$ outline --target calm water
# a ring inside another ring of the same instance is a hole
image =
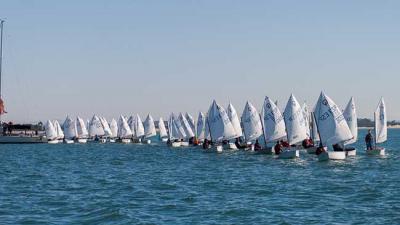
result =
[[[0,224],[186,224],[365,224],[391,224],[400,223],[400,161],[400,130],[389,130],[390,141],[386,144],[387,150],[387,157],[369,157],[364,154],[362,145],[358,145],[358,156],[341,162],[318,162],[314,156],[303,153],[299,160],[277,160],[272,156],[258,155],[247,152],[204,153],[195,148],[179,149],[169,149],[162,144],[156,145],[89,144],[85,145],[0,145]],[[362,140],[366,131],[360,131]]]

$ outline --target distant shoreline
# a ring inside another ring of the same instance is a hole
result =
[[[395,125],[393,126],[388,126],[388,129],[400,129],[400,125]],[[369,129],[374,129],[374,127],[359,127],[358,129],[362,130]]]

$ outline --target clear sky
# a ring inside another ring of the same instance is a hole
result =
[[[138,113],[144,118],[148,112],[156,118],[160,116],[166,117],[171,112],[187,111],[197,116],[199,110],[206,111],[214,98],[225,107],[231,101],[239,112],[243,110],[246,100],[250,100],[259,110],[266,95],[279,101],[282,108],[292,92],[300,101],[314,105],[322,89],[343,108],[352,95],[357,103],[359,117],[371,117],[381,96],[385,96],[389,119],[400,119],[400,105],[397,99],[400,91],[400,1],[338,1],[291,1],[279,0],[273,1],[179,0],[140,1],[80,0],[57,1],[49,0],[1,0],[0,5],[0,18],[6,18],[4,47],[3,96],[8,113],[5,119],[20,122],[30,122],[49,119],[64,119],[66,115],[88,117],[96,113],[109,118]]]

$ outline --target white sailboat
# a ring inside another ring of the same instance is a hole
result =
[[[100,119],[97,115],[94,115],[90,121],[89,124],[89,138],[91,138],[93,140],[97,141],[106,140],[102,138],[105,134],[104,129],[102,123]]]
[[[54,120],[53,123],[54,127],[56,130],[57,135],[57,139],[61,144],[63,141],[64,137],[64,133],[58,121],[56,120]]]
[[[375,145],[372,150],[367,150],[367,154],[372,155],[381,155],[381,156],[385,155],[385,148],[381,147],[378,147],[377,144],[383,143],[387,141],[387,123],[386,106],[383,98],[382,97],[377,108],[374,114],[375,125],[374,134],[375,141]]]
[[[188,140],[194,137],[194,131],[192,130],[190,125],[185,116],[181,113],[180,113],[178,118],[179,122],[177,123],[178,125],[180,124],[184,130],[186,135],[186,141],[183,141],[182,140],[181,146],[187,147],[188,145],[189,147],[189,142],[187,140]]]
[[[230,102],[229,104],[226,111],[234,129],[236,133],[235,138],[242,137],[243,135],[243,134],[240,121],[236,110],[232,104]],[[229,143],[229,149],[236,150],[237,148],[235,144],[233,143]]]
[[[100,120],[104,131],[104,135],[105,137],[109,137],[113,134],[112,133],[110,126],[107,121],[106,118],[102,117],[100,117]]]
[[[151,115],[149,113],[145,120],[143,124],[144,126],[144,143],[149,144],[151,143],[151,140],[147,139],[156,135],[156,130],[154,121]]]
[[[78,117],[77,118],[77,124],[76,128],[77,132],[77,139],[78,143],[87,143],[88,133],[85,122],[82,118]]]
[[[140,114],[136,114],[134,121],[134,128],[135,132],[133,134],[133,138],[134,142],[139,143],[141,142],[143,137],[145,134],[143,123],[139,115]]]
[[[353,97],[351,97],[351,98],[345,109],[343,113],[343,115],[348,125],[353,136],[353,139],[349,140],[350,141],[345,142],[345,145],[355,144],[353,143],[357,142],[358,137],[358,133],[357,116],[355,102]],[[355,156],[356,154],[356,149],[352,147],[348,147],[344,150],[346,150],[347,156]]]
[[[110,142],[113,143],[114,143],[116,138],[118,137],[118,125],[117,121],[113,118],[110,123],[110,131],[111,129]]]
[[[132,134],[132,132],[124,116],[121,115],[118,122],[118,130],[117,135],[119,139],[121,142],[126,144],[131,142]]]
[[[286,127],[287,139],[290,146],[298,144],[308,137],[307,136],[306,130],[302,108],[297,100],[293,94],[292,94],[289,99],[284,112],[284,119]],[[299,150],[295,147],[291,147],[285,149],[280,153],[279,158],[285,159],[289,159],[299,157]]]
[[[45,125],[45,127],[46,137],[49,144],[55,144],[59,143],[58,139],[57,139],[58,137],[56,129],[54,126],[53,122],[52,122],[49,120],[48,120]]]
[[[263,131],[265,143],[273,143],[273,144],[277,141],[284,139],[287,136],[286,131],[284,119],[281,112],[274,102],[268,97],[266,97],[264,101],[263,107],[261,115],[262,119],[264,132]],[[273,146],[268,152],[266,149],[266,153],[273,153]]]
[[[221,152],[223,151],[223,147],[221,142],[224,140],[229,140],[235,138],[237,134],[224,108],[217,104],[215,100],[214,100],[209,109],[207,116],[207,122],[209,127],[209,131],[212,141],[214,141],[216,145],[215,148],[217,152]]]
[[[177,119],[173,113],[170,116],[168,123],[168,127],[169,131],[168,133],[171,147],[180,147],[181,145],[181,140],[187,137],[184,130],[182,126]]]
[[[205,117],[203,113],[201,112],[200,111],[198,116],[197,123],[196,135],[199,142],[203,142],[205,138]]]
[[[167,142],[168,138],[168,135],[165,125],[163,118],[160,117],[158,121],[159,135],[162,142]]]
[[[263,130],[260,115],[255,107],[248,101],[247,100],[244,110],[242,114],[242,120],[244,137],[247,144],[252,146],[250,150],[254,150],[254,146],[252,142],[256,140],[261,136],[263,135]]]
[[[319,161],[334,160],[342,160],[346,158],[346,153],[343,148],[343,151],[329,151],[332,146],[338,144],[342,144],[347,141],[351,140],[353,136],[342,113],[342,112],[335,102],[322,92],[317,102],[314,114],[320,137],[321,145],[327,148],[328,150],[318,155]]]
[[[196,128],[194,119],[187,111],[185,115],[185,116],[188,123],[191,129],[194,134],[194,138],[196,135]]]
[[[76,126],[76,121],[71,119],[69,116],[67,116],[63,124],[64,134],[64,141],[66,144],[70,144],[74,143],[74,139],[75,139],[77,135]]]

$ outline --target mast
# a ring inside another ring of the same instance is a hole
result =
[[[3,48],[3,25],[5,21],[0,19],[0,100],[2,97],[2,91],[1,93],[2,89],[2,64]],[[0,113],[0,127],[2,126],[1,115]]]

